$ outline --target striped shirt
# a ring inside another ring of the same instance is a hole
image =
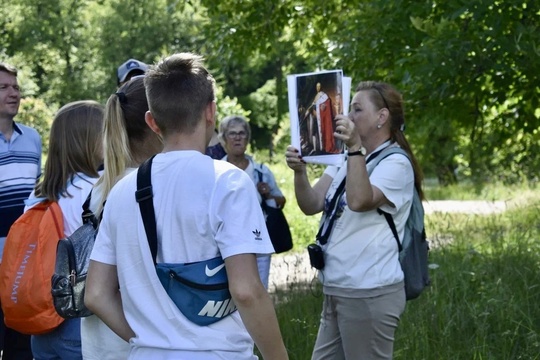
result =
[[[28,198],[41,174],[41,140],[37,131],[30,127],[13,122],[13,127],[14,131],[9,142],[4,135],[0,132],[0,255],[2,251],[4,242],[10,227],[15,220],[23,213],[24,205],[24,200]]]

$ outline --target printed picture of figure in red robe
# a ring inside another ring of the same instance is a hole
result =
[[[341,144],[337,144],[334,137],[335,125],[334,119],[335,115],[334,107],[331,97],[323,90],[320,82],[316,82],[316,94],[304,115],[303,120],[306,125],[306,135],[311,146],[313,154],[329,154],[341,152]]]
[[[341,141],[335,139],[334,134],[336,125],[334,119],[337,114],[343,113],[341,93],[342,93],[341,78],[341,72],[331,71],[332,72],[310,73],[296,78],[296,87],[297,91],[295,95],[298,113],[298,125],[300,140],[300,145],[301,153],[305,156],[314,156],[339,154],[343,152],[343,145]]]
[[[312,104],[312,108],[315,112],[318,126],[319,137],[321,140],[322,146],[322,150],[327,153],[339,153],[341,150],[336,148],[335,140],[333,134],[335,130],[334,116],[335,116],[331,99],[321,88],[319,81],[316,85],[317,92]]]
[[[338,114],[347,115],[347,109],[349,105],[351,81],[351,77],[344,77],[342,70],[325,70],[308,73],[287,75],[287,82],[291,127],[291,142],[298,150],[306,162],[311,163],[340,166],[345,159],[345,147],[342,140],[336,139],[334,135],[336,131],[335,119]]]

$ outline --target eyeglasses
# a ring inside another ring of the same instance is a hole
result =
[[[377,86],[373,86],[373,90],[374,89],[378,92],[382,99],[386,108],[390,111],[390,107],[389,107],[387,102],[385,98],[382,93]]]
[[[227,132],[226,136],[230,139],[234,139],[238,137],[239,137],[242,139],[248,138],[247,137],[247,133],[244,131],[237,132],[231,131],[233,132]]]

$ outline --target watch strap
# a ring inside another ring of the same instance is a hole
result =
[[[347,153],[348,157],[353,156],[365,156],[365,155],[364,151],[360,150],[357,151],[351,152],[349,152]]]

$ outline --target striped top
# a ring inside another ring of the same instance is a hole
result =
[[[9,142],[4,135],[0,132],[0,242],[3,249],[3,238],[6,237],[10,226],[23,213],[24,205],[24,200],[28,198],[41,174],[41,140],[37,131],[30,127],[13,122],[13,127],[14,131]]]

